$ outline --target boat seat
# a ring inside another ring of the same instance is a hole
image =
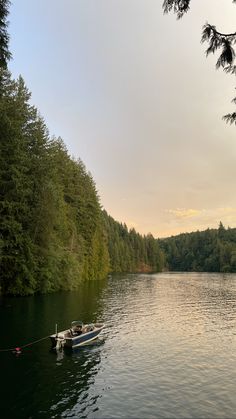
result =
[[[74,329],[70,329],[70,332],[71,336],[75,336],[76,335],[74,331],[72,330]]]

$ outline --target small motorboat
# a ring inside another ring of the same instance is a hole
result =
[[[56,330],[55,334],[51,335],[50,337],[52,345],[52,348],[63,348],[61,347],[73,348],[78,347],[84,345],[93,340],[97,338],[99,334],[104,327],[104,324],[98,323],[93,324],[93,323],[84,325],[81,321],[73,321],[70,328],[66,330],[59,332],[57,330],[57,324],[56,326]]]

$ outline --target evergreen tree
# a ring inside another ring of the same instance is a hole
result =
[[[236,42],[236,32],[224,33],[218,31],[215,26],[207,23],[203,26],[202,37],[202,42],[208,42],[208,47],[206,51],[206,55],[217,52],[221,49],[221,52],[216,63],[216,69],[222,68],[226,73],[228,73],[236,75],[235,54],[234,46]],[[190,5],[191,0],[164,0],[163,5],[164,14],[172,11],[176,14],[178,19],[182,18],[185,13],[189,11]],[[222,118],[231,124],[234,123],[236,124],[236,112],[234,112],[226,115]],[[234,98],[232,102],[236,105],[236,98]],[[236,4],[236,0],[232,2]]]
[[[10,1],[8,0],[1,0],[0,3],[0,68],[6,69],[8,60],[11,58],[11,54],[8,47],[9,43],[9,35],[7,31],[8,21],[7,23],[7,18],[9,11],[8,11],[10,3]]]
[[[33,292],[36,284],[33,273],[35,268],[33,257],[33,244],[29,232],[29,223],[31,211],[30,204],[32,197],[32,179],[30,176],[31,165],[30,150],[31,134],[37,117],[35,109],[27,104],[30,96],[21,77],[17,82],[12,81],[9,73],[4,70],[0,70],[3,82],[3,93],[0,99],[0,111],[1,115],[0,126],[0,196],[0,212],[1,220],[0,231],[1,243],[1,278],[3,290],[7,290],[13,293],[24,293],[23,288],[28,293]]]
[[[103,210],[104,222],[105,228],[107,232],[108,242],[108,247],[110,262],[110,271],[116,273],[155,272],[159,272],[163,269],[164,263],[164,255],[160,248],[158,240],[154,239],[152,235],[142,236],[133,228],[128,231],[127,226],[124,224],[117,222]]]

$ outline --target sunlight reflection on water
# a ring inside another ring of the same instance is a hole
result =
[[[33,417],[48,417],[49,411],[51,418],[65,417],[112,418],[236,418],[236,402],[235,398],[236,372],[236,275],[184,273],[166,273],[155,275],[134,275],[113,277],[103,284],[91,285],[92,289],[80,292],[81,304],[76,308],[79,293],[60,294],[60,298],[64,299],[68,320],[87,317],[88,321],[100,320],[106,323],[102,338],[90,345],[78,349],[71,353],[64,351],[52,354],[47,351],[46,344],[41,346],[37,354],[26,355],[22,363],[26,371],[33,368],[29,362],[34,362],[34,370],[41,369],[31,380],[31,387],[24,380],[20,398],[17,403],[18,411]],[[37,396],[33,397],[25,408],[25,399],[29,400],[34,384],[37,389]],[[57,296],[50,297],[55,303],[53,307],[57,306]]]

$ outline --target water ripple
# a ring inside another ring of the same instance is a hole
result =
[[[93,344],[80,348],[72,353],[61,351],[56,354],[48,351],[46,342],[39,347],[39,351],[26,352],[24,356],[2,365],[2,374],[9,382],[6,386],[6,394],[15,394],[14,404],[4,417],[60,418],[199,418],[236,418],[236,401],[235,397],[236,379],[236,275],[180,273],[164,273],[156,275],[134,275],[113,277],[103,284],[98,281],[81,288],[80,293],[62,293],[57,296],[45,297],[49,301],[48,305],[40,299],[39,318],[49,318],[61,315],[50,310],[63,304],[66,322],[75,318],[82,318],[86,321],[104,321],[106,326],[100,339]],[[15,388],[17,379],[21,379],[22,386]],[[24,300],[24,306],[28,300]]]

